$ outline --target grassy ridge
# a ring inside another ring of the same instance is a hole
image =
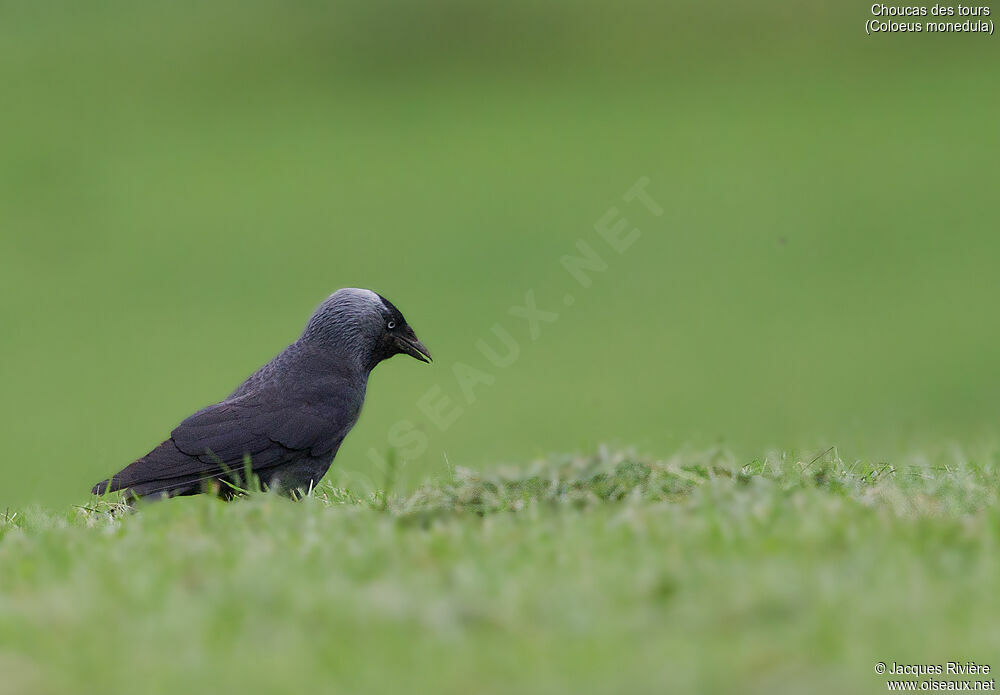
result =
[[[322,687],[331,692],[595,692],[736,691],[882,692],[886,684],[872,671],[876,661],[929,662],[972,659],[988,664],[1000,645],[996,622],[1000,515],[996,510],[1000,457],[995,446],[970,454],[955,450],[901,465],[842,461],[832,452],[817,459],[776,454],[744,465],[723,451],[685,452],[660,461],[607,450],[593,456],[557,458],[486,474],[460,469],[405,496],[338,487],[335,477],[300,504],[262,494],[228,505],[209,499],[178,499],[123,515],[105,501],[76,507],[63,514],[7,511],[0,531],[0,693],[217,691],[218,687],[266,692]]]

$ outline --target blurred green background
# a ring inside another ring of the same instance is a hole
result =
[[[0,2],[0,346],[3,503],[66,502],[161,441],[181,418],[220,397],[297,336],[314,306],[339,286],[372,287],[397,303],[437,358],[431,368],[399,357],[375,371],[363,416],[335,464],[355,476],[375,475],[367,451],[388,451],[387,429],[409,419],[430,437],[425,454],[407,459],[399,485],[410,486],[450,464],[480,466],[613,442],[655,453],[720,442],[749,458],[769,446],[815,448],[837,444],[845,457],[890,458],[926,439],[959,439],[994,432],[1000,409],[997,385],[997,199],[1000,96],[996,39],[982,35],[864,35],[869,6],[828,3],[580,2],[254,2],[237,3]],[[415,404],[431,386],[461,402],[451,367],[456,361],[487,369],[474,344],[498,321],[521,342],[522,356],[495,380],[445,433],[435,428]],[[610,267],[582,292],[558,263],[581,238],[602,252]],[[638,243],[619,257],[603,246],[592,225],[613,205],[643,231]],[[530,289],[561,317],[532,342],[523,321],[506,313]],[[656,219],[620,197],[642,175],[666,213]]]

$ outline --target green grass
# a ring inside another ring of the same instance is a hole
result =
[[[335,473],[300,504],[262,493],[228,504],[207,498],[175,499],[126,513],[109,501],[95,500],[60,513],[7,510],[0,532],[0,693],[344,692],[533,693],[592,692],[884,692],[886,679],[873,673],[876,661],[918,663],[968,659],[990,664],[1000,647],[998,581],[1000,449],[992,446],[968,451],[955,447],[894,462],[842,461],[833,450],[819,456],[775,454],[745,463],[723,450],[685,451],[663,460],[604,450],[593,456],[556,458],[482,473],[460,468],[405,495],[342,486]]]

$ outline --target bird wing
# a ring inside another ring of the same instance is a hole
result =
[[[171,434],[171,438],[115,475],[109,485],[97,484],[95,491],[131,489],[141,496],[233,471],[243,472],[247,456],[254,473],[307,455],[320,456],[333,450],[354,423],[354,418],[342,408],[320,408],[301,398],[291,399],[271,391],[251,393],[207,407],[184,420]]]
[[[245,455],[260,455],[275,449],[290,451],[309,451],[325,439],[324,435],[338,427],[306,403],[291,405],[278,399],[255,397],[244,397],[210,406],[184,420],[170,435],[179,450],[204,462],[242,462]],[[263,465],[270,460],[266,456]]]

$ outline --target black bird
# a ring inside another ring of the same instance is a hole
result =
[[[332,293],[315,311],[300,338],[246,380],[224,400],[201,410],[183,421],[160,446],[93,488],[94,495],[123,490],[131,498],[190,495],[208,491],[224,497],[232,496],[233,488],[244,486],[247,466],[263,486],[291,494],[311,488],[325,475],[341,443],[360,415],[370,371],[380,362],[399,353],[430,363],[430,354],[392,302],[370,290],[349,288]]]

